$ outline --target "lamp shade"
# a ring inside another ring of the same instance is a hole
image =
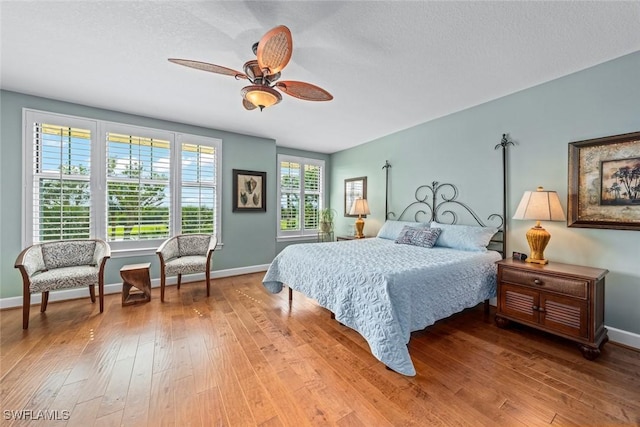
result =
[[[280,102],[282,98],[279,92],[267,86],[259,85],[251,85],[242,89],[241,93],[243,98],[262,110],[263,108],[271,106]]]
[[[355,200],[354,200],[349,213],[351,215],[366,215],[370,214],[370,212],[368,204],[366,199],[359,198]]]
[[[536,191],[525,191],[525,192],[512,219],[525,220],[548,221],[562,221],[566,220],[557,192],[544,190],[543,187],[538,187]]]

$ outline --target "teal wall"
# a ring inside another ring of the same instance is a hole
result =
[[[640,51],[597,66],[451,115],[427,122],[332,155],[331,206],[342,211],[344,178],[368,176],[368,197],[372,214],[366,219],[365,234],[376,234],[384,219],[385,182],[382,167],[386,159],[391,163],[390,178],[390,209],[397,211],[411,202],[416,186],[436,181],[456,183],[460,191],[460,199],[478,210],[481,218],[501,210],[501,153],[493,147],[499,143],[503,133],[508,133],[517,146],[510,148],[509,159],[508,217],[512,217],[523,192],[541,186],[558,192],[566,212],[569,142],[625,133],[640,131]],[[543,225],[553,235],[544,255],[553,261],[607,268],[605,321],[608,326],[640,334],[640,231],[608,230],[569,228],[562,222],[548,222]],[[509,220],[508,251],[529,252],[525,234],[534,222]],[[336,229],[345,233],[353,218],[338,217]]]
[[[0,118],[1,122],[0,143],[0,298],[22,296],[21,278],[19,272],[13,266],[16,256],[21,250],[21,234],[22,130],[22,108],[28,108],[144,126],[218,138],[222,139],[222,237],[223,249],[215,253],[213,264],[214,270],[219,270],[266,264],[270,263],[276,252],[276,146],[274,140],[243,135],[99,109],[6,91],[1,91],[0,96]],[[234,168],[267,172],[267,186],[268,200],[266,213],[232,213],[232,172]],[[158,257],[154,256],[113,258],[107,263],[106,283],[120,283],[119,270],[122,265],[140,262],[152,262],[152,277],[159,277]],[[291,154],[313,157],[314,153],[291,150]],[[314,155],[318,157],[328,159],[327,155]]]

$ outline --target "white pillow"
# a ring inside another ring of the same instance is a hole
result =
[[[395,241],[399,236],[404,226],[423,228],[427,228],[429,224],[425,223],[417,222],[403,221],[387,220],[383,225],[379,231],[377,235],[378,238],[393,240]]]
[[[442,230],[435,244],[438,247],[446,247],[460,250],[485,252],[487,246],[492,238],[498,230],[497,227],[486,227],[451,224],[442,224],[435,221],[431,223],[431,228],[439,228]]]

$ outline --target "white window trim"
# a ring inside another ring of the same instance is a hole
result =
[[[22,246],[26,247],[34,244],[33,227],[33,132],[32,127],[34,122],[50,122],[56,117],[66,125],[87,129],[91,132],[92,149],[91,158],[90,186],[92,194],[90,213],[90,232],[92,237],[107,240],[106,199],[106,132],[142,135],[170,141],[170,180],[171,204],[169,236],[177,235],[181,229],[180,189],[181,155],[180,143],[184,142],[210,146],[216,148],[216,225],[215,232],[218,239],[218,246],[222,246],[221,222],[222,200],[222,143],[221,139],[101,120],[38,110],[23,108],[23,147],[22,151],[23,163],[22,194]],[[156,239],[109,242],[113,257],[149,255],[154,254],[158,246],[166,239]]]
[[[304,165],[312,165],[321,167],[322,173],[320,184],[321,194],[319,210],[323,209],[326,204],[326,200],[325,184],[326,176],[325,161],[323,160],[283,154],[277,154],[277,216],[276,220],[277,238],[279,242],[287,241],[308,240],[317,238],[317,229],[310,230],[304,228]],[[300,195],[301,208],[299,213],[300,217],[299,219],[301,226],[300,230],[283,231],[280,229],[281,215],[281,206],[280,206],[282,194],[281,187],[281,176],[280,171],[282,162],[288,162],[299,163],[301,166]]]
[[[34,176],[33,171],[33,158],[34,154],[33,133],[33,122],[51,122],[53,118],[59,117],[59,120],[73,127],[88,129],[91,133],[93,139],[97,132],[97,121],[78,117],[27,109],[23,109],[23,129],[22,162],[23,177],[22,182],[22,222],[21,226],[22,234],[22,248],[27,247],[33,244],[34,240],[33,231],[33,214],[34,210],[33,195]],[[91,173],[89,181],[91,191],[95,191],[97,184],[94,178],[95,174],[93,172],[96,160],[93,149],[91,155]],[[92,236],[96,236],[95,206],[91,203],[90,212],[90,232]]]

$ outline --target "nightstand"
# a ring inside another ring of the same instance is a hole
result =
[[[552,262],[545,265],[528,263],[511,259],[497,261],[498,271],[497,287],[498,305],[495,320],[498,327],[504,328],[513,321],[577,342],[580,350],[586,359],[592,360],[600,356],[600,347],[608,341],[607,330],[604,326],[604,299],[605,277],[609,270]]]
[[[370,238],[373,236],[365,236],[361,238],[357,238],[356,236],[348,235],[340,235],[336,237],[337,242],[338,241],[355,240],[365,239],[366,238]]]

